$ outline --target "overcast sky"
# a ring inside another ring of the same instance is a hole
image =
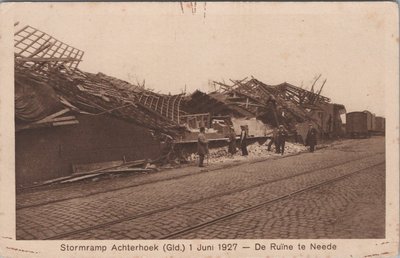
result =
[[[328,79],[322,93],[331,98],[332,102],[344,104],[348,111],[370,110],[378,115],[384,115],[384,85],[390,75],[388,64],[394,59],[392,41],[396,43],[396,34],[387,33],[393,26],[386,17],[392,15],[387,6],[374,3],[352,4],[346,3],[328,4],[308,3],[304,4],[244,3],[197,3],[195,14],[187,3],[182,8],[179,2],[162,4],[158,3],[80,4],[27,4],[15,9],[15,20],[20,22],[17,29],[28,24],[44,31],[64,42],[85,51],[84,60],[80,65],[81,70],[95,73],[102,72],[134,83],[145,80],[147,87],[165,93],[180,93],[186,86],[188,93],[197,89],[208,91],[208,80],[219,80],[240,79],[251,75],[268,84],[278,84],[285,81],[299,86],[310,87],[314,77],[319,74],[323,74],[315,87],[319,89],[324,79]]]

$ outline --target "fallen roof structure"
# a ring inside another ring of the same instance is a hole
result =
[[[273,123],[276,124],[285,123],[289,119],[294,119],[298,122],[302,122],[313,119],[309,115],[307,109],[318,109],[318,103],[329,103],[330,99],[320,95],[300,88],[285,82],[278,85],[268,85],[254,78],[249,79],[245,78],[244,80],[232,80],[233,84],[230,86],[220,82],[213,82],[219,86],[219,91],[229,96],[228,100],[229,100],[231,104],[235,104],[247,110],[257,116],[262,117],[266,112],[271,111],[275,113],[281,113],[283,112],[290,116],[285,119],[279,119],[279,114],[275,114]]]
[[[197,90],[187,98],[182,94],[173,95],[159,94],[144,88],[144,85],[137,85],[100,73],[95,74],[81,71],[78,67],[83,58],[84,52],[58,40],[44,32],[27,25],[16,32],[14,41],[15,61],[16,101],[16,118],[26,122],[36,122],[45,118],[52,112],[56,112],[66,108],[91,115],[109,114],[159,132],[173,136],[182,135],[186,129],[203,125],[209,125],[213,115],[231,115],[235,117],[256,118],[267,124],[274,126],[282,124],[289,128],[294,128],[297,123],[312,122],[322,131],[326,129],[315,113],[327,111],[326,105],[330,105],[330,98],[320,95],[326,79],[318,92],[308,91],[285,82],[278,85],[268,85],[252,77],[241,80],[231,80],[232,85],[228,85],[222,82],[213,82],[219,90],[206,94]],[[55,93],[47,93],[30,94],[37,98],[36,103],[23,95],[27,93],[23,90],[26,84],[51,86]],[[335,106],[335,110],[343,111],[344,107]],[[52,101],[43,101],[46,97]],[[53,101],[58,97],[58,104]],[[23,128],[30,128],[25,124]]]
[[[157,131],[171,135],[177,135],[186,129],[179,125],[180,115],[187,114],[180,110],[180,104],[184,94],[172,95],[158,94],[146,89],[142,86],[134,85],[128,82],[101,73],[93,74],[79,70],[78,66],[82,59],[84,52],[68,45],[41,31],[30,26],[25,26],[24,28],[16,32],[14,37],[16,90],[25,84],[44,84],[52,87],[63,105],[73,110],[86,113],[90,115],[97,115],[107,113]],[[19,106],[16,110],[16,117],[26,122],[36,121],[43,118],[41,111],[52,109],[44,107],[43,101],[29,102],[23,97],[24,91],[20,91],[18,95]],[[33,109],[38,114],[24,117],[23,113],[34,113]]]
[[[325,125],[328,123],[334,123],[332,118],[344,113],[345,109],[343,105],[331,104],[329,98],[321,95],[322,88],[326,81],[326,79],[317,94],[285,82],[278,85],[268,85],[253,77],[240,80],[231,80],[231,85],[221,82],[214,81],[216,91],[207,94],[199,91],[194,92],[185,102],[184,107],[191,112],[204,112],[208,109],[214,116],[223,115],[231,115],[235,117],[256,118],[267,124],[274,126],[282,124],[289,129],[295,129],[297,124],[304,123],[312,123],[322,132],[332,131],[332,126]],[[328,108],[331,106],[335,108]]]
[[[225,115],[232,114],[238,117],[249,117],[253,116],[253,113],[240,106],[235,103],[231,103],[229,100],[229,96],[225,94],[218,92],[204,93],[198,90],[197,90],[189,96],[184,103],[184,109],[191,113],[203,112],[201,113],[211,112],[215,114],[221,115]]]
[[[48,34],[30,26],[26,26],[14,33],[14,43],[15,65],[29,67],[29,69],[39,73],[44,73],[53,71],[62,65],[67,69],[73,70],[77,68],[82,59],[84,52],[58,40]]]

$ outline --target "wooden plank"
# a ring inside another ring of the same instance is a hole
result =
[[[146,95],[146,98],[144,102],[144,104],[145,106],[147,102],[150,96],[151,95]]]
[[[322,74],[320,74],[315,80],[313,83],[310,91],[313,93],[314,93],[314,86],[317,81],[318,81]]]
[[[162,115],[163,115],[163,111],[162,113],[163,109],[165,100],[165,97],[162,97],[162,102],[160,106],[160,112],[158,112]]]
[[[254,104],[247,102],[233,102],[231,103],[239,105],[244,106],[247,108],[249,107],[247,106],[261,107],[265,107],[264,105]]]
[[[64,62],[63,65],[63,67],[69,72],[67,73],[71,73],[69,74],[73,73],[71,69],[69,67],[65,66]]]
[[[107,113],[109,113],[115,110],[121,109],[127,107],[132,106],[136,107],[137,106],[133,103],[129,103],[129,104],[114,108],[107,110],[93,115],[101,115]]]
[[[60,97],[60,102],[66,106],[68,106],[68,107],[72,109],[70,110],[77,110],[78,108],[73,105],[68,101],[64,98],[62,97]]]
[[[168,97],[167,102],[167,108],[166,113],[166,117],[168,117],[169,105],[170,99],[172,98]]]
[[[180,104],[183,98],[182,97],[179,99],[178,106],[178,113],[177,120],[179,124],[180,118],[180,110],[179,106],[180,108]]]
[[[47,127],[54,126],[58,126],[72,124],[76,124],[79,122],[76,120],[69,120],[68,123],[64,122],[49,122],[37,123],[32,123],[27,125],[21,126],[16,126],[15,130],[18,132],[19,131],[29,129],[33,129]],[[57,124],[58,123],[63,123],[65,124],[61,124],[57,125]],[[55,123],[56,125],[54,125]]]
[[[59,117],[49,120],[43,121],[41,120],[34,123],[36,124],[44,123],[53,122],[57,122],[70,120],[74,120],[77,118],[74,116],[68,116],[64,117]]]
[[[94,177],[100,175],[100,172],[99,174],[95,174],[85,175],[77,177],[74,177],[70,179],[63,180],[60,182],[61,184],[66,183],[70,183],[86,179]]]
[[[76,176],[76,175],[70,179],[62,180],[61,183],[69,183],[78,181],[94,177],[105,174],[117,173],[130,172],[147,172],[154,171],[154,169],[133,168],[132,168],[120,168],[122,169],[118,169],[110,170],[100,171],[97,173],[84,175],[80,176]]]
[[[55,122],[51,124],[54,126],[61,126],[68,125],[79,124],[79,121],[77,120],[71,120],[73,121],[69,121]]]
[[[189,117],[191,117],[206,116],[210,114],[208,113],[199,113],[197,114],[193,114],[183,115],[179,116],[182,118]]]
[[[76,174],[90,172],[95,170],[107,168],[111,167],[115,167],[120,166],[124,164],[124,161],[122,160],[114,160],[116,161],[99,162],[95,163],[79,164],[73,164],[72,167],[73,173]]]
[[[22,57],[18,58],[20,61],[29,62],[66,62],[79,61],[78,59],[72,58],[52,58],[46,57],[48,58],[38,57]]]
[[[153,109],[154,109],[153,106],[153,104],[155,97],[152,97],[151,101],[149,106]]]
[[[126,168],[122,168],[106,170],[100,172],[98,172],[102,174],[107,173],[114,173],[131,172],[147,172],[154,171],[154,169],[144,168],[132,168],[124,167]]]
[[[159,111],[159,107],[160,99],[163,97],[159,96],[157,97],[157,101],[156,101],[154,109],[159,112],[158,109]]]
[[[75,173],[73,174],[76,175],[84,175],[89,174],[98,173],[105,170],[117,169],[118,167],[125,166],[123,167],[135,166],[144,164],[147,161],[145,160],[135,160],[137,161],[132,161],[121,164],[115,165],[111,165],[109,166],[96,169],[94,169],[90,171]]]
[[[70,111],[70,109],[68,108],[66,108],[62,110],[52,114],[53,115],[50,115],[36,122],[37,123],[49,122],[51,120],[56,117],[66,113]]]
[[[174,120],[174,113],[175,107],[175,103],[177,99],[177,98],[176,96],[173,100],[172,105],[172,109],[173,109],[171,113],[172,113],[171,120]]]

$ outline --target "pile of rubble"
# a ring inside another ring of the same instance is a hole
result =
[[[15,67],[15,76],[17,92],[21,85],[40,84],[50,85],[57,95],[63,107],[91,115],[97,115],[107,113],[117,117],[143,126],[156,131],[170,135],[175,138],[181,138],[189,130],[197,129],[202,126],[210,128],[213,120],[227,120],[227,124],[236,127],[227,117],[233,120],[247,119],[256,119],[266,125],[273,127],[283,124],[287,131],[301,130],[302,124],[313,123],[320,133],[333,133],[341,129],[341,123],[339,115],[346,111],[343,105],[330,104],[330,99],[321,95],[326,79],[319,90],[314,90],[314,86],[319,77],[315,81],[310,91],[285,82],[278,85],[268,85],[254,78],[239,80],[231,80],[232,85],[214,81],[215,92],[206,93],[197,91],[187,96],[183,94],[172,95],[160,94],[144,88],[144,84],[133,84],[101,73],[93,74],[79,70],[78,66],[82,60],[84,52],[58,40],[50,35],[30,26],[26,26],[16,32],[14,37]],[[32,122],[33,118],[25,115],[36,111],[47,109],[39,104],[31,105],[22,96],[18,101],[17,118],[24,117],[26,122]],[[257,126],[250,134],[265,132],[265,128]],[[76,123],[75,119],[66,124]],[[23,128],[30,128],[25,123]]]
[[[209,151],[208,157],[206,157],[205,162],[210,164],[236,161],[248,159],[252,159],[265,158],[277,156],[281,156],[281,154],[275,153],[274,145],[269,152],[266,144],[260,144],[256,142],[256,143],[248,145],[247,148],[249,155],[246,157],[241,155],[241,151],[239,150],[233,155],[230,154],[227,147],[223,147],[211,149]],[[285,147],[284,156],[301,152],[308,150],[304,145],[290,142],[286,142]],[[192,163],[198,162],[198,154],[193,153],[187,157],[187,160]]]
[[[17,91],[26,85],[37,85],[41,84],[50,85],[59,99],[59,106],[90,115],[98,115],[107,113],[117,117],[140,125],[144,125],[148,128],[172,135],[176,135],[183,131],[184,127],[179,125],[180,115],[187,114],[179,109],[183,94],[171,95],[159,94],[147,89],[142,85],[136,85],[101,73],[93,74],[79,70],[78,66],[82,59],[84,52],[68,45],[41,31],[30,26],[26,26],[15,33],[14,41],[15,59],[15,78]],[[17,110],[16,117],[25,122],[24,129],[28,129],[27,122],[39,120],[39,116],[27,117],[26,114],[35,113],[38,109],[47,110],[43,105],[43,101],[34,103],[22,95],[18,103],[21,108]]]
[[[232,80],[230,86],[224,82],[213,81],[215,91],[208,93],[204,93],[200,91],[196,91],[184,100],[183,108],[192,113],[199,113],[210,112],[213,116],[220,117],[229,116],[237,120],[242,119],[246,120],[255,119],[271,127],[276,127],[279,125],[283,125],[287,131],[296,133],[304,138],[308,130],[308,126],[311,122],[322,136],[335,136],[340,135],[342,128],[342,123],[340,115],[346,113],[344,105],[330,103],[330,99],[321,95],[322,90],[326,82],[325,79],[319,89],[314,91],[314,87],[319,77],[314,82],[310,91],[293,85],[286,82],[276,85],[269,85],[264,83],[253,77],[249,79],[237,80]],[[250,128],[250,134],[257,133],[263,128]],[[248,124],[245,120],[243,123]]]

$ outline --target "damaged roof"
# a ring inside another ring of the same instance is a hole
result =
[[[146,89],[141,85],[135,85],[102,73],[94,74],[79,70],[78,66],[82,59],[84,52],[58,40],[43,32],[28,25],[16,32],[14,40],[15,60],[16,102],[16,118],[26,122],[39,120],[45,116],[57,105],[53,103],[56,95],[62,105],[93,115],[103,114],[107,113],[125,120],[165,133],[175,135],[185,129],[179,125],[179,118],[182,113],[179,107],[184,94],[172,95],[158,94]],[[52,87],[55,92],[47,95],[38,88],[26,90],[28,85],[37,85]],[[53,101],[48,100],[49,95]]]
[[[230,80],[231,84],[229,85],[224,82],[220,82],[214,81],[214,85],[217,90],[208,94],[198,91],[194,92],[186,102],[185,107],[192,112],[204,112],[208,110],[216,115],[225,115],[230,114],[236,117],[256,118],[267,124],[275,126],[282,124],[293,128],[295,124],[310,121],[314,122],[319,125],[312,111],[319,111],[324,112],[323,105],[330,105],[331,100],[321,94],[322,88],[317,92],[309,91],[285,82],[277,85],[269,85],[262,82],[253,77],[240,80]]]
[[[306,90],[286,82],[276,85],[268,85],[253,77],[240,80],[231,80],[230,86],[224,82],[214,82],[215,91],[210,93],[196,91],[187,97],[183,94],[171,95],[156,93],[139,84],[135,84],[101,73],[96,74],[82,71],[78,67],[85,52],[60,41],[48,34],[30,26],[26,26],[16,32],[14,40],[15,62],[15,111],[17,121],[22,121],[26,123],[38,121],[51,114],[67,108],[90,115],[109,114],[144,127],[174,136],[180,135],[187,129],[184,124],[189,121],[191,116],[201,117],[201,121],[209,119],[210,115],[231,115],[237,117],[256,118],[267,124],[275,126],[282,124],[288,127],[293,127],[297,123],[309,121],[314,122],[318,125],[314,111],[325,113],[331,100],[321,94],[325,81],[318,92]],[[335,109],[343,113],[344,106],[335,105]]]

